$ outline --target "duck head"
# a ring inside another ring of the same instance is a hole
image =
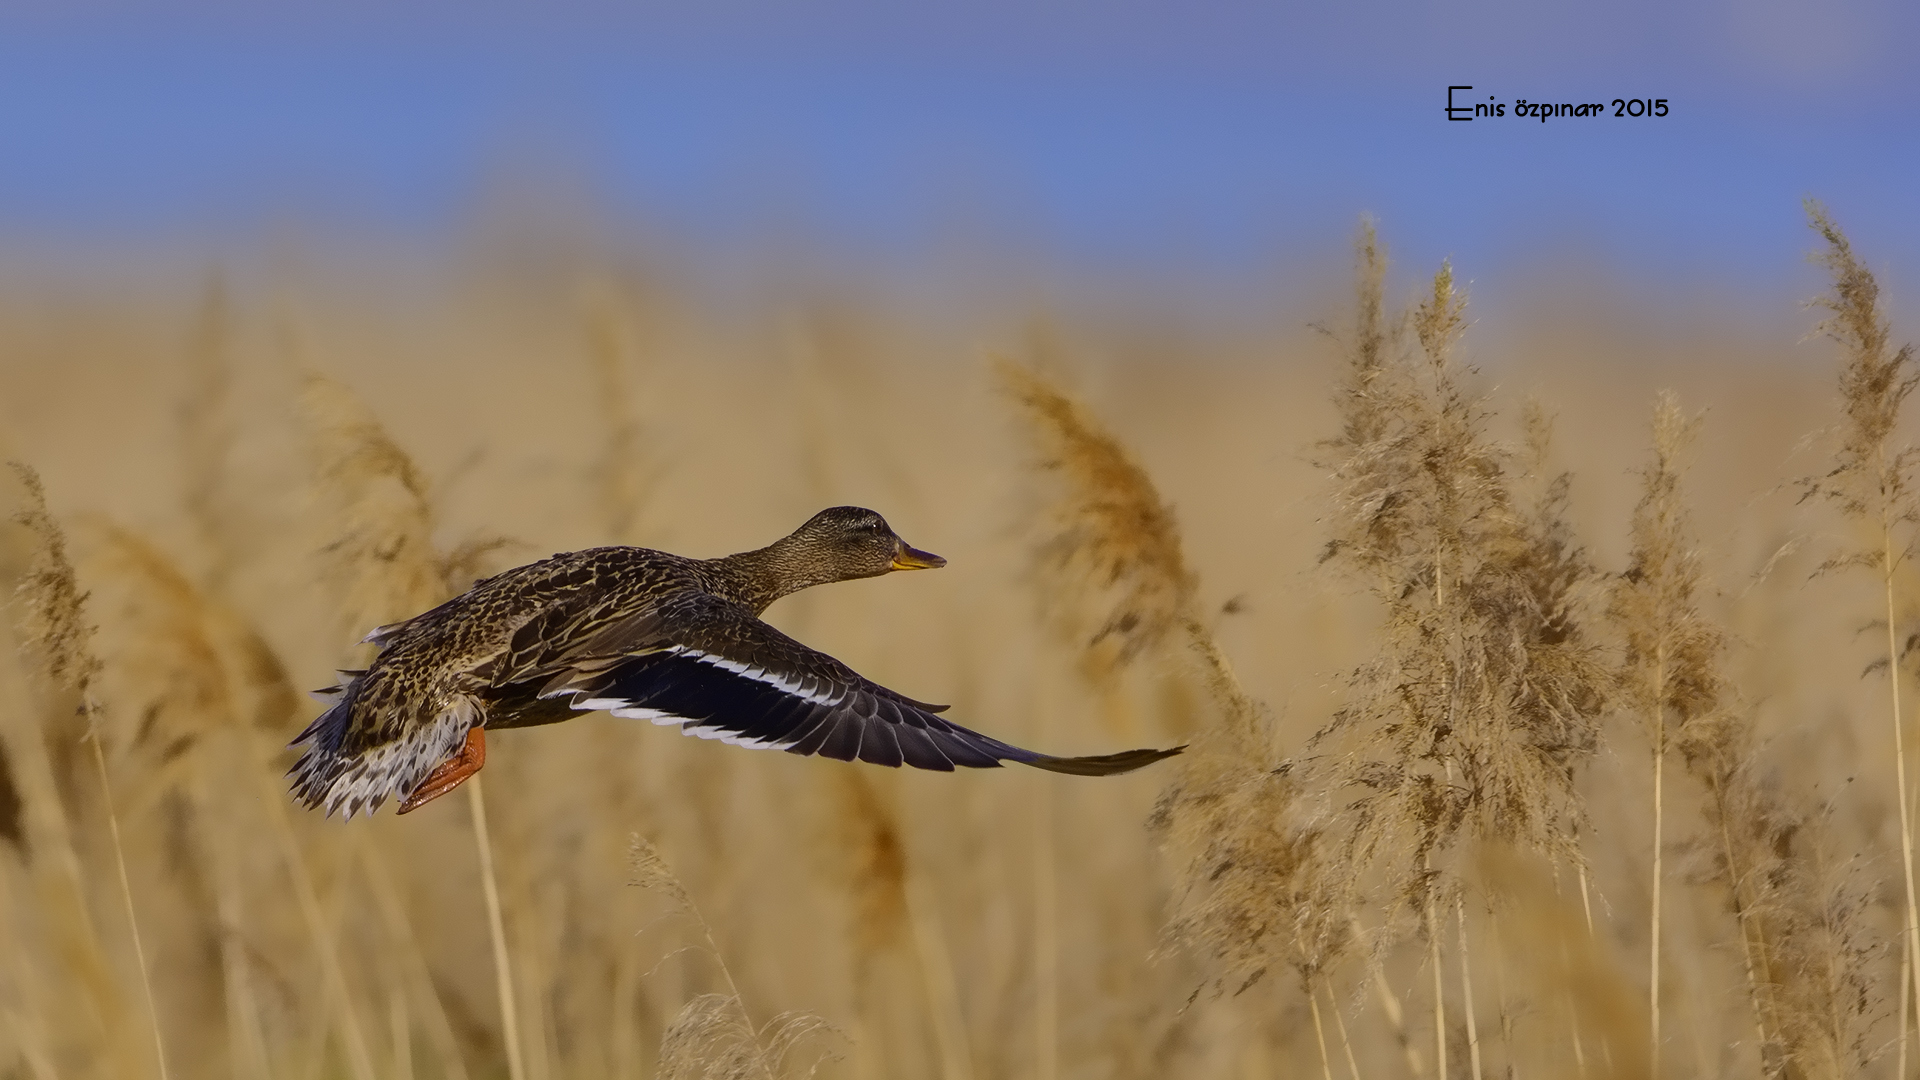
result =
[[[759,614],[777,599],[809,587],[841,581],[878,576],[897,570],[936,568],[946,565],[943,558],[907,545],[876,512],[860,507],[834,507],[816,514],[792,534],[764,548],[708,561],[713,577],[710,587],[718,594],[745,604]]]
[[[945,565],[946,559],[912,547],[899,537],[880,514],[862,507],[843,506],[820,511],[778,545],[790,560],[809,566],[805,576],[823,582],[876,576],[898,570],[937,568]]]

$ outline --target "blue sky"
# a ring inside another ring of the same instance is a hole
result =
[[[1920,250],[1920,5],[1876,1],[1586,5],[1369,1],[1343,5],[977,0],[966,5],[847,0],[821,2],[312,4],[130,3],[77,1],[0,6],[0,244],[102,248],[232,243],[288,223],[432,242],[459,235],[501,187],[526,185],[587,204],[591,214],[642,222],[688,245],[743,250],[787,232],[882,266],[946,246],[1027,247],[1067,266],[1226,277],[1327,253],[1370,211],[1405,258],[1423,264],[1448,255],[1482,278],[1575,258],[1677,286],[1801,288],[1808,238],[1797,208],[1803,194],[1824,198],[1877,267]],[[1668,118],[1445,122],[1441,110],[1450,82],[1502,100],[1601,101],[1630,96],[1668,98]]]

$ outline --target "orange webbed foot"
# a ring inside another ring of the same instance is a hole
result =
[[[457,754],[439,764],[405,799],[398,808],[397,813],[403,815],[417,809],[455,789],[481,769],[485,761],[484,729],[477,725],[469,729],[464,745]]]

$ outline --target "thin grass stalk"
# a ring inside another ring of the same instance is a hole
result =
[[[1035,890],[1036,894],[1035,967],[1037,1003],[1035,1021],[1036,1055],[1036,1077],[1040,1080],[1057,1080],[1059,1073],[1059,1014],[1058,903],[1052,816],[1051,784],[1036,784],[1034,825],[1035,841]]]
[[[89,702],[83,706],[88,714],[90,729],[87,736],[101,787],[101,795],[106,813],[122,897],[150,1023],[157,1067],[161,1080],[168,1080],[169,1075],[164,1042],[145,948],[137,917],[131,884],[127,868],[119,820],[114,804],[99,731],[94,722],[97,718],[93,704]]]
[[[1903,936],[1913,1008],[1920,1011],[1920,906],[1916,903],[1912,827],[1908,812],[1913,796],[1907,779],[1895,582],[1909,549],[1896,541],[1895,528],[1920,521],[1910,477],[1914,451],[1891,449],[1904,403],[1920,381],[1913,369],[1913,346],[1891,347],[1891,328],[1879,305],[1877,281],[1852,251],[1848,239],[1819,203],[1810,199],[1805,204],[1810,226],[1823,238],[1827,248],[1813,257],[1831,273],[1833,290],[1813,303],[1829,312],[1818,328],[1842,346],[1846,356],[1840,380],[1844,418],[1832,468],[1825,475],[1801,481],[1806,497],[1818,495],[1836,501],[1846,516],[1877,529],[1877,546],[1828,559],[1820,571],[1873,566],[1880,574],[1885,604],[1890,715],[1894,733],[1895,769],[1900,825],[1905,923]]]
[[[476,775],[468,780],[469,800],[475,834],[495,965],[497,995],[502,1016],[503,1036],[510,1080],[526,1080],[509,952],[507,946],[480,777]]]
[[[1768,1025],[1778,1032],[1778,1018],[1774,1015],[1771,967],[1767,956],[1764,930],[1754,925],[1752,905],[1747,899],[1735,846],[1725,814],[1719,814],[1719,831],[1724,856],[1727,863],[1730,891],[1742,942],[1742,956],[1760,1047],[1764,1050],[1772,1037]],[[1720,776],[1712,774],[1709,779],[1710,790],[1717,804],[1725,805],[1724,785]],[[1902,1027],[1904,1032],[1907,970],[1902,966]],[[1905,1077],[1903,1070],[1895,1075]]]
[[[1576,1068],[1576,1076],[1583,1080],[1587,1077],[1587,1064],[1580,1024],[1577,1000],[1570,989],[1565,992],[1564,999],[1566,1004],[1571,1046],[1574,1056]],[[1563,941],[1561,947],[1561,961],[1564,968],[1571,970],[1572,962]]]
[[[1920,1001],[1915,1001],[1913,1014],[1908,1012],[1911,991],[1920,986],[1920,979],[1913,976],[1912,971],[1916,958],[1908,939],[1903,936],[1902,943],[1901,991],[1899,1013],[1900,1034],[1898,1055],[1899,1065],[1896,1076],[1904,1080],[1910,1035],[1908,1024],[1909,1019],[1916,1019],[1916,1025],[1912,1036],[1920,1036]],[[1911,829],[1916,811],[1920,807],[1911,804],[1901,809]],[[1920,804],[1920,795],[1914,800]]]
[[[320,960],[327,993],[336,1012],[347,1054],[349,1068],[354,1080],[376,1080],[377,1075],[367,1039],[360,1021],[331,930],[285,811],[284,798],[275,777],[266,769],[257,774],[262,786],[261,795],[294,886],[295,897]]]
[[[1445,996],[1444,979],[1441,960],[1441,943],[1435,915],[1433,897],[1429,889],[1425,904],[1425,918],[1433,982],[1436,1065],[1438,1080],[1448,1080],[1448,1058],[1444,1004]]]
[[[1330,1056],[1326,1040],[1319,1001],[1318,984],[1310,982],[1307,988],[1311,1016],[1322,1069],[1323,1080],[1333,1080]]]
[[[1912,981],[1914,1009],[1920,1010],[1920,905],[1916,904],[1912,824],[1907,809],[1911,801],[1907,774],[1901,693],[1900,657],[1897,633],[1894,586],[1896,563],[1889,500],[1883,498],[1880,502],[1881,548],[1885,609],[1891,720],[1894,736],[1897,795],[1899,810],[1905,913],[1904,953],[1907,958],[1905,966]],[[1902,1007],[1904,1033],[1906,1012]],[[1916,1025],[1920,1025],[1920,1015],[1916,1015]]]
[[[1663,853],[1664,764],[1666,743],[1665,696],[1665,645],[1658,652],[1653,699],[1655,703],[1653,759],[1653,818],[1649,980],[1650,1078],[1658,1080],[1660,1070],[1661,1020],[1660,1008]]]
[[[1908,983],[1908,972],[1914,964],[1914,954],[1907,944],[1907,937],[1904,933],[1901,937],[1901,1008],[1898,1013],[1901,1018],[1901,1048],[1892,1072],[1902,1080],[1907,1080],[1907,995],[1912,989]]]
[[[1590,937],[1596,934],[1590,896],[1590,891],[1586,869],[1584,864],[1576,864],[1576,870],[1585,923]]]
[[[1348,1030],[1338,1000],[1330,983],[1327,987],[1327,994],[1351,1080],[1360,1080],[1360,1074]]]
[[[405,975],[428,1006],[426,1031],[439,1058],[438,1069],[445,1080],[468,1080],[457,1037],[439,999],[438,992],[400,898],[375,846],[361,843],[358,847],[361,866],[387,934],[404,960]]]
[[[1464,909],[1464,897],[1456,892],[1455,901],[1460,953],[1460,965],[1463,1001],[1470,1060],[1474,1080],[1482,1080],[1483,1076],[1475,1010],[1475,1002],[1470,967],[1470,953]]]
[[[1374,949],[1367,948],[1362,950],[1368,966],[1368,980],[1374,988],[1404,1056],[1410,1075],[1418,1080],[1426,1075],[1424,1064],[1409,1032],[1401,1003],[1388,984],[1385,972]],[[1352,940],[1362,943],[1366,940],[1357,916],[1349,913],[1349,924]]]
[[[974,1073],[952,962],[944,941],[934,899],[916,874],[908,879],[909,911],[941,1060],[944,1080],[972,1080]]]
[[[1518,1070],[1514,1063],[1516,1058],[1513,1030],[1513,1017],[1504,949],[1499,928],[1499,921],[1489,896],[1487,911],[1488,937],[1491,943],[1496,979],[1497,998],[1500,1016],[1502,1050],[1506,1060],[1505,1080],[1518,1080]]]
[[[411,1039],[411,1026],[406,1005],[405,992],[397,979],[389,978],[387,993],[389,1008],[389,1024],[392,1043],[393,1080],[414,1080],[414,1072]]]
[[[253,984],[253,977],[241,934],[242,914],[238,871],[229,845],[237,848],[237,831],[229,825],[210,847],[216,876],[216,899],[223,986],[226,1008],[229,1068],[235,1080],[269,1080],[272,1073]],[[203,774],[196,783],[197,812],[205,818],[211,810],[205,791],[206,778]],[[228,753],[225,762],[245,769],[254,764],[237,753]]]
[[[616,960],[609,1012],[612,1018],[608,1041],[608,1058],[612,1076],[620,1078],[640,1076],[641,1047],[637,1026],[633,1021],[639,994],[639,985],[643,972],[640,963],[631,949],[622,949]]]

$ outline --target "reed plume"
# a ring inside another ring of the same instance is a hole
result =
[[[1375,309],[1385,261],[1370,225],[1361,240],[1361,328],[1338,396],[1344,431],[1322,447],[1334,478],[1334,528],[1323,561],[1344,568],[1368,588],[1385,611],[1381,657],[1355,673],[1352,698],[1318,739],[1353,738],[1345,780],[1360,790],[1356,855],[1395,861],[1406,896],[1421,896],[1432,883],[1427,864],[1464,828],[1475,837],[1517,842],[1574,865],[1582,862],[1575,837],[1582,810],[1572,779],[1578,763],[1593,751],[1604,686],[1596,654],[1579,621],[1595,574],[1565,523],[1565,479],[1550,480],[1533,507],[1522,506],[1515,492],[1517,458],[1487,435],[1488,407],[1469,393],[1452,353],[1465,324],[1465,300],[1445,265],[1434,277],[1431,293],[1408,319],[1395,324]],[[1409,326],[1417,342],[1410,350],[1396,326]]]
[[[94,630],[84,610],[85,594],[80,590],[67,550],[65,533],[47,508],[44,485],[35,471],[24,464],[12,463],[23,492],[25,506],[15,520],[37,539],[37,555],[17,589],[26,612],[21,629],[52,685],[64,693],[81,728],[76,734],[89,744],[109,832],[121,896],[142,989],[157,1073],[164,1080],[169,1076],[167,1055],[145,946],[136,909],[119,816],[115,808],[105,753],[102,711],[94,692],[101,665],[93,649]],[[68,854],[70,884],[76,894],[80,893],[79,869]]]
[[[163,835],[165,878],[155,884],[172,886],[174,936],[166,998],[174,1018],[219,1008],[231,1026],[236,1072],[266,1070],[257,987],[262,967],[248,949],[241,916],[246,845],[244,822],[256,811],[256,787],[241,780],[249,774],[264,780],[273,769],[267,754],[285,737],[293,696],[277,659],[246,619],[200,592],[156,545],[121,526],[107,524],[87,531],[98,535],[82,568],[96,584],[96,610],[100,611],[101,693],[123,725],[113,734],[119,771],[135,776],[125,801],[136,830]],[[210,1066],[205,1062],[181,1062],[197,1074]],[[188,1045],[182,1057],[207,1049]]]
[[[1088,411],[1035,370],[998,357],[994,367],[1007,393],[1025,418],[1038,449],[1036,467],[1060,479],[1035,551],[1039,580],[1060,583],[1050,589],[1056,606],[1067,611],[1087,609],[1083,647],[1090,651],[1106,648],[1113,664],[1124,664],[1163,642],[1173,631],[1198,629],[1195,610],[1197,580],[1185,563],[1176,519],[1137,460]]]
[[[853,900],[852,929],[858,960],[865,961],[899,943],[905,927],[907,914],[906,882],[907,862],[905,842],[892,810],[886,805],[874,784],[859,773],[850,772],[833,788],[838,810],[834,835],[846,854],[846,888]]]
[[[1574,781],[1578,765],[1596,749],[1605,674],[1581,624],[1597,576],[1566,522],[1567,478],[1543,476],[1549,430],[1544,414],[1528,416],[1529,459],[1520,457],[1488,436],[1491,410],[1466,387],[1472,372],[1453,358],[1467,324],[1466,299],[1447,264],[1434,275],[1430,291],[1409,315],[1389,319],[1382,300],[1386,258],[1371,222],[1364,222],[1356,245],[1358,316],[1336,400],[1342,432],[1321,445],[1322,463],[1334,478],[1332,532],[1321,558],[1369,590],[1384,615],[1378,657],[1353,672],[1348,698],[1312,743],[1338,760],[1334,784],[1359,794],[1342,811],[1350,863],[1384,871],[1392,895],[1421,916],[1432,970],[1437,1068],[1445,1080],[1448,1061],[1439,910],[1454,907],[1467,1043],[1473,1073],[1481,1075],[1461,874],[1444,860],[1458,838],[1518,845],[1585,871],[1577,836],[1584,811]],[[1523,500],[1522,483],[1538,488],[1530,506]]]
[[[728,991],[724,994],[699,994],[688,1001],[668,1025],[662,1039],[656,1073],[663,1080],[775,1080],[798,1073],[797,1051],[835,1031],[826,1021],[810,1013],[790,1012],[774,1016],[762,1025],[755,1025],[710,927],[688,890],[651,842],[636,833],[629,835],[630,884],[665,897],[673,913],[691,922],[704,945],[695,947],[712,958]],[[810,1076],[821,1060],[818,1056],[805,1072]]]
[[[1632,514],[1630,564],[1613,591],[1610,614],[1626,640],[1621,699],[1643,720],[1652,750],[1653,818],[1650,935],[1650,1062],[1657,1076],[1660,1062],[1661,1026],[1660,994],[1664,823],[1664,766],[1671,737],[1691,723],[1711,716],[1719,708],[1720,681],[1715,660],[1723,644],[1720,632],[1700,617],[1694,595],[1699,586],[1698,554],[1690,545],[1679,487],[1679,458],[1698,421],[1685,415],[1672,393],[1663,393],[1655,405],[1653,421],[1653,462],[1643,470],[1643,496]]]
[[[417,614],[447,599],[451,566],[434,546],[432,506],[427,478],[389,436],[372,413],[346,386],[321,376],[309,376],[300,399],[314,467],[314,486],[327,504],[332,539],[325,545],[329,581],[347,632],[356,638],[374,627]]]
[[[1659,1064],[1660,892],[1662,877],[1661,768],[1667,747],[1680,752],[1688,774],[1704,788],[1706,832],[1688,842],[1709,868],[1709,878],[1723,889],[1736,925],[1762,1072],[1769,1076],[1832,1077],[1851,1075],[1868,1065],[1863,1040],[1873,998],[1866,967],[1874,951],[1862,926],[1863,895],[1844,868],[1826,864],[1824,815],[1803,814],[1759,770],[1750,716],[1739,704],[1720,667],[1727,645],[1725,632],[1699,609],[1705,577],[1681,486],[1684,456],[1699,427],[1670,392],[1660,395],[1653,410],[1653,460],[1642,469],[1642,497],[1632,516],[1629,566],[1613,587],[1609,614],[1625,643],[1619,700],[1645,725],[1654,754],[1655,813],[1649,1061],[1657,1073]]]
[[[1083,647],[1093,651],[1111,643],[1111,663],[1121,664],[1177,640],[1196,666],[1222,720],[1204,729],[1180,764],[1178,777],[1158,799],[1151,824],[1181,865],[1175,903],[1164,933],[1167,945],[1206,957],[1215,964],[1214,989],[1243,992],[1278,966],[1293,968],[1317,1011],[1319,986],[1350,941],[1350,895],[1337,844],[1312,810],[1303,768],[1275,755],[1266,711],[1245,692],[1197,608],[1198,579],[1186,565],[1176,518],[1136,459],[1087,410],[1035,371],[1002,360],[998,372],[1041,448],[1039,466],[1061,480],[1035,556],[1042,574],[1057,589],[1080,589],[1097,626]]]
[[[443,602],[453,592],[452,583],[473,573],[473,565],[498,543],[469,545],[443,556],[434,546],[432,505],[426,478],[359,399],[342,385],[317,375],[308,378],[302,400],[315,468],[315,486],[331,506],[337,537],[323,549],[329,557],[329,576],[341,600],[340,609],[350,633],[412,616]],[[496,985],[509,1075],[516,1080],[526,1075],[519,1033],[519,1014],[481,782],[477,775],[466,783],[481,872],[481,880],[495,962]]]
[[[1839,381],[1843,413],[1832,463],[1826,473],[1801,480],[1803,499],[1820,499],[1834,505],[1861,533],[1861,546],[1826,558],[1815,573],[1864,568],[1880,576],[1886,650],[1867,667],[1886,670],[1901,851],[1904,908],[1903,969],[1914,982],[1901,990],[1920,1018],[1920,902],[1916,898],[1912,820],[1914,802],[1907,773],[1902,663],[1917,639],[1910,634],[1903,643],[1897,613],[1901,601],[1896,592],[1913,551],[1920,509],[1911,478],[1917,450],[1894,442],[1906,399],[1920,383],[1911,345],[1892,348],[1890,324],[1880,307],[1878,284],[1824,207],[1810,198],[1804,205],[1810,224],[1826,246],[1812,257],[1831,277],[1831,289],[1812,303],[1827,313],[1817,328],[1840,346],[1845,357]],[[1901,1010],[1901,1059],[1905,1062],[1906,1014]]]

